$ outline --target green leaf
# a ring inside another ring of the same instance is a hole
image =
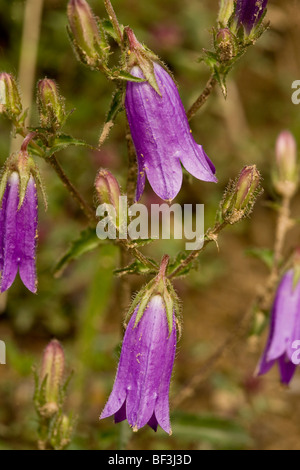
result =
[[[221,89],[223,95],[226,100],[227,95],[226,76],[226,74],[220,73],[217,67],[214,67],[213,72],[214,72],[214,76],[218,83]]]
[[[114,29],[113,25],[111,21],[107,19],[103,19],[105,20],[101,20],[102,27],[103,31],[113,38],[116,42],[119,42],[119,38],[116,33]],[[123,25],[120,25],[121,31],[122,33],[123,31]]]
[[[56,265],[54,269],[54,273],[55,277],[59,277],[63,272],[72,260],[78,259],[82,255],[95,249],[100,245],[103,244],[103,240],[99,239],[96,234],[96,230],[93,228],[88,228],[80,234],[79,238],[73,241],[70,248],[66,253],[59,261]]]
[[[274,258],[274,254],[273,250],[265,248],[250,248],[246,250],[246,254],[261,260],[269,269],[271,269],[273,265]]]
[[[146,266],[138,260],[135,260],[133,263],[123,268],[115,269],[114,273],[119,276],[122,276],[126,274],[141,274],[139,275],[155,274],[156,272],[153,268],[153,270]]]
[[[188,442],[207,442],[214,446],[214,448],[221,449],[243,449],[252,444],[252,440],[244,428],[232,420],[220,418],[213,415],[198,415],[181,412],[176,412],[173,416],[173,433],[178,438]]]
[[[178,253],[177,257],[169,263],[168,272],[170,273],[172,272],[180,266],[182,265],[182,263],[187,257],[188,256],[186,252],[181,252],[179,253]],[[185,267],[182,271],[181,270],[179,276],[183,276],[189,273],[192,268],[192,263],[189,264],[189,265]]]
[[[70,146],[85,146],[83,147],[94,148],[85,142],[86,141],[76,139],[71,136],[62,134],[56,137],[52,146],[46,150],[45,155],[46,158],[48,158],[55,153],[56,153],[69,147]]]
[[[144,82],[147,80],[139,78],[132,75],[130,73],[123,70],[121,70],[117,78],[128,81],[136,82],[141,83],[139,82]]]
[[[109,110],[106,119],[106,123],[109,122],[113,122],[115,119],[117,115],[123,108],[123,90],[117,89],[113,96]]]

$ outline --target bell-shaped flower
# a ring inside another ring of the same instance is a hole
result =
[[[269,336],[265,350],[258,366],[258,376],[267,373],[276,362],[279,368],[282,383],[289,384],[295,372],[296,365],[300,363],[298,359],[300,343],[300,284],[298,274],[294,269],[289,269],[284,275],[278,287],[275,300],[272,308],[270,329]]]
[[[182,164],[189,173],[198,179],[209,182],[217,182],[215,175],[215,168],[201,146],[196,143],[193,137],[177,87],[169,73],[159,63],[151,60],[149,54],[136,39],[132,31],[127,27],[127,33],[129,40],[133,66],[130,70],[130,74],[139,79],[147,79],[143,82],[128,81],[126,91],[125,106],[131,133],[137,155],[138,167],[138,178],[136,196],[136,200],[140,199],[144,189],[146,177],[155,193],[164,200],[171,201],[179,193],[182,183]]]
[[[139,308],[138,304],[128,324],[125,334],[118,368],[112,392],[100,417],[102,419],[113,415],[116,423],[120,422],[126,419],[135,432],[147,424],[156,431],[158,425],[170,435],[171,429],[169,414],[169,389],[176,348],[176,334],[175,317],[173,313],[173,325],[170,332],[167,317],[165,304],[162,296],[157,294],[151,297],[139,322],[136,325],[136,319]]]
[[[238,26],[242,25],[245,28],[246,34],[250,34],[254,28],[258,25],[264,13],[267,6],[268,0],[237,0],[236,11],[236,22]]]
[[[13,171],[9,176],[7,180],[0,211],[0,258],[1,284],[1,292],[6,291],[13,283],[18,271],[24,284],[31,292],[35,293],[37,289],[36,266],[37,223],[38,217],[37,194],[35,181],[32,175],[30,175],[28,181],[23,201],[20,208],[20,177],[17,171]]]

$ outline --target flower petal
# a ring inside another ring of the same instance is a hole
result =
[[[155,404],[157,399],[161,381],[164,374],[164,366],[168,333],[168,325],[162,298],[161,296],[157,295],[152,297],[146,310],[141,320],[133,331],[136,331],[136,340],[132,352],[132,366],[129,377],[130,381],[126,405],[127,417],[129,423],[134,429],[138,429],[144,426],[150,419],[154,411]],[[135,323],[135,314],[129,323],[128,328]]]
[[[17,213],[19,198],[19,177],[17,173],[13,171],[8,181],[8,187],[7,200],[5,210],[5,214],[3,226],[3,241],[4,239],[3,248],[4,259],[3,270],[1,280],[1,292],[6,291],[13,283],[17,273],[18,267],[17,237]]]
[[[290,270],[284,275],[278,288],[272,311],[272,320],[273,324],[272,327],[273,331],[272,335],[272,339],[268,348],[267,357],[267,362],[278,358],[284,354],[287,350],[292,338],[296,316],[298,313],[299,293],[300,289],[293,289],[293,270]]]
[[[158,422],[162,429],[169,434],[171,434],[171,428],[169,412],[169,391],[171,379],[174,360],[175,358],[177,337],[176,339],[176,330],[175,315],[173,315],[173,328],[170,336],[168,337],[166,350],[162,359],[165,362],[163,366],[163,373],[160,380],[160,387],[158,393],[158,398],[155,407],[155,415]]]
[[[19,260],[19,274],[24,284],[31,292],[35,293],[37,289],[36,264],[37,225],[38,214],[37,207],[37,194],[35,182],[32,176],[31,176],[28,183],[24,201],[20,209],[17,214],[17,226],[18,228],[17,241]]]
[[[0,274],[2,273],[4,264],[4,240],[5,222],[6,210],[7,200],[9,189],[7,185],[2,200],[0,211]]]
[[[116,424],[125,420],[126,418],[126,401],[125,401],[119,410],[116,412],[114,417],[114,421]]]
[[[290,382],[295,372],[296,366],[296,365],[291,362],[284,353],[279,359],[278,362],[281,379],[281,383],[288,385]]]
[[[158,423],[156,417],[155,418],[155,414],[154,412],[147,424],[156,432],[157,431]]]

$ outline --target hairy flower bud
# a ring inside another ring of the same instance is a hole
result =
[[[63,124],[66,116],[64,103],[64,99],[59,93],[55,81],[46,78],[39,81],[37,91],[37,100],[41,125],[41,126],[45,128],[51,128],[54,130],[58,130]]]
[[[4,73],[0,73],[0,113],[4,113],[10,118],[14,118],[20,115],[22,111],[22,105],[20,96],[17,84],[15,78],[11,75],[7,73],[3,72]]]
[[[51,440],[51,444],[55,450],[63,450],[70,444],[71,438],[72,433],[74,425],[74,421],[70,417],[64,414],[59,417],[56,423],[56,428],[54,433],[52,433]]]
[[[222,27],[229,25],[228,24],[228,22],[234,11],[234,8],[235,4],[234,0],[220,0],[220,5],[218,17],[218,21]]]
[[[99,199],[102,204],[111,204],[118,212],[119,208],[119,198],[121,194],[120,187],[117,180],[110,171],[104,169],[100,169],[97,175],[95,182],[95,186]]]
[[[233,224],[237,222],[242,218],[250,214],[253,208],[256,199],[261,192],[261,176],[255,165],[244,167],[236,181],[230,182],[223,199],[221,203],[221,215],[224,221],[228,223]]]
[[[105,61],[108,55],[108,45],[106,42],[104,33],[98,24],[92,10],[89,5],[85,0],[70,0],[67,9],[67,13],[69,24],[69,33],[76,53],[80,61],[94,69],[100,62]]]
[[[298,187],[299,178],[298,174],[297,151],[297,144],[292,134],[288,131],[282,131],[278,137],[276,144],[276,169],[273,175],[273,183],[277,192],[282,196],[292,197],[295,193]]]
[[[219,55],[220,61],[223,62],[227,62],[233,58],[234,54],[234,49],[235,49],[234,45],[233,36],[231,32],[228,28],[223,28],[218,31],[216,37],[216,43]]]
[[[47,346],[44,352],[43,357],[41,370],[40,375],[40,384],[45,380],[45,400],[47,405],[52,404],[56,404],[58,407],[59,397],[59,392],[62,385],[62,381],[64,372],[65,358],[63,348],[57,340],[52,340]],[[53,405],[53,409],[55,408]]]
[[[123,220],[123,214],[124,213],[120,214],[120,198],[121,194],[120,187],[117,180],[110,171],[104,169],[100,169],[95,180],[95,186],[98,197],[101,204],[105,204],[109,205],[113,207],[115,211],[116,222],[116,226],[119,227],[120,225],[120,219]]]

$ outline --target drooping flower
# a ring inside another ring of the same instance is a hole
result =
[[[257,26],[267,6],[268,0],[237,0],[236,13],[236,21],[239,26],[241,25],[244,26],[246,33],[250,34],[253,29]]]
[[[102,419],[113,415],[116,423],[127,419],[134,432],[147,424],[155,430],[159,424],[166,433],[172,434],[169,415],[169,389],[176,348],[176,336],[175,317],[173,313],[173,326],[170,334],[167,318],[165,305],[162,296],[158,294],[152,296],[139,322],[135,326],[139,305],[135,310],[126,329],[118,368],[112,392],[100,417]]]
[[[31,292],[35,293],[37,289],[36,267],[35,262],[37,238],[37,217],[38,217],[36,184],[32,175],[29,176],[24,199],[20,208],[20,177],[17,171],[13,171],[8,178],[2,201],[2,205],[0,211],[0,260],[1,282],[1,292],[6,291],[13,283],[18,271],[24,284]]]
[[[175,83],[167,71],[159,64],[150,60],[144,48],[136,39],[132,31],[127,27],[127,33],[130,44],[130,57],[137,57],[132,60],[133,66],[130,70],[131,75],[140,79],[147,79],[147,81],[138,83],[130,81],[127,84],[125,106],[132,137],[136,151],[138,163],[138,179],[136,197],[138,201],[144,190],[146,175],[155,193],[161,198],[168,201],[172,200],[179,192],[182,184],[182,172],[181,163],[190,174],[203,181],[216,182],[215,168],[201,146],[197,144],[193,138],[186,114]]]
[[[274,303],[272,307],[270,329],[269,336],[265,350],[258,366],[258,376],[267,373],[277,361],[280,373],[281,382],[288,385],[294,374],[296,366],[293,356],[295,353],[295,346],[300,339],[300,283],[298,273],[293,269],[289,269],[284,275],[279,285]]]

